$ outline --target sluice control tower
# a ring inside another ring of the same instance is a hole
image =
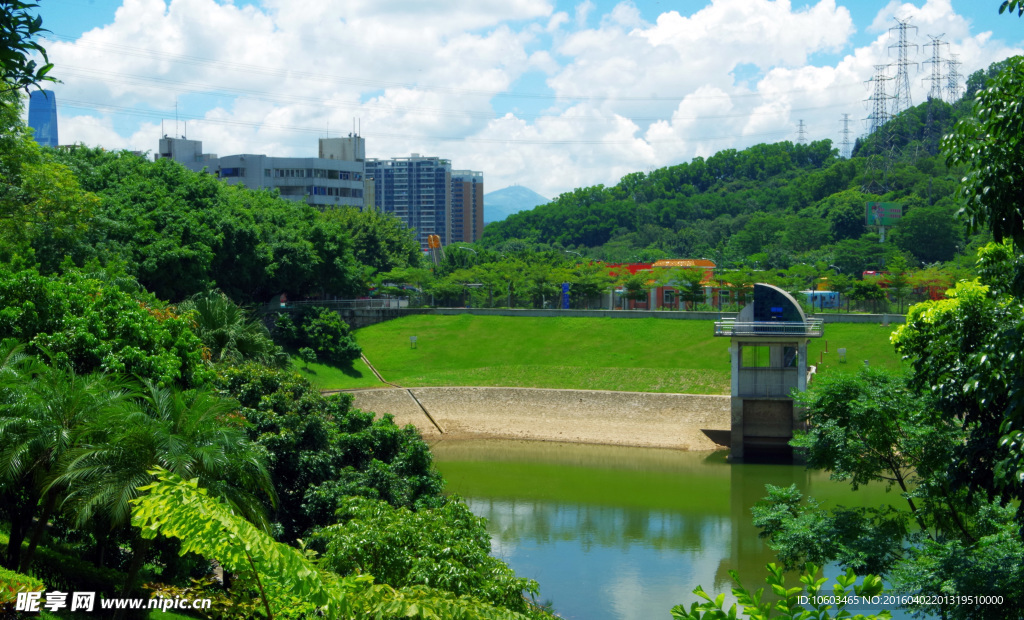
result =
[[[746,305],[736,318],[715,322],[715,337],[730,337],[731,379],[731,445],[730,460],[737,461],[754,458],[792,459],[792,450],[788,443],[803,421],[792,397],[793,390],[805,391],[809,374],[807,347],[809,338],[823,336],[822,319],[808,319],[795,299],[782,289],[768,284],[754,284],[753,303]]]

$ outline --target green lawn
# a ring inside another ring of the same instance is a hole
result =
[[[297,356],[289,355],[290,369],[298,373],[309,380],[320,389],[347,389],[373,387],[388,387],[379,381],[362,360],[358,359],[353,362],[352,368],[342,369],[336,367],[318,363],[306,364]]]
[[[386,380],[408,387],[445,386],[502,386],[716,394],[729,393],[729,339],[713,337],[712,321],[644,319],[414,315],[361,329],[355,333],[364,353]],[[826,338],[812,340],[809,352],[811,364],[817,364],[827,339],[829,352],[823,356],[822,370],[853,371],[868,358],[874,366],[897,367],[901,364],[888,343],[889,329],[875,324],[830,324],[825,327]],[[325,389],[382,386],[364,366],[358,378],[312,364],[318,384]],[[839,365],[835,350],[846,346],[848,363]],[[410,336],[417,336],[416,349],[410,346]]]
[[[893,324],[884,327],[880,324],[870,324],[834,323],[824,325],[824,337],[819,339],[811,339],[808,348],[809,363],[818,367],[820,372],[856,372],[867,360],[872,367],[879,367],[894,370],[901,368],[903,363],[889,342],[889,336],[899,325]],[[838,361],[838,348],[846,348],[846,364]],[[827,344],[828,352],[822,355]]]

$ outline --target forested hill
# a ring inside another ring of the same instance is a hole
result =
[[[526,244],[559,246],[609,261],[648,260],[671,257],[708,257],[725,266],[742,263],[784,268],[795,262],[846,261],[853,271],[871,267],[879,258],[878,237],[863,226],[866,201],[897,201],[903,203],[905,221],[892,232],[888,250],[902,250],[921,263],[947,261],[966,246],[964,230],[954,218],[954,195],[959,176],[946,168],[938,142],[971,108],[965,98],[954,106],[934,99],[902,113],[866,140],[858,140],[853,158],[842,158],[829,140],[803,144],[787,142],[756,145],[740,151],[732,149],[646,174],[641,171],[624,176],[615,187],[595,186],[564,193],[551,203],[486,226],[482,245],[513,248]]]

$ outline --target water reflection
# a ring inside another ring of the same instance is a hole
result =
[[[820,476],[811,476],[801,467],[774,465],[729,465],[724,452],[698,453],[666,450],[514,441],[439,442],[432,447],[438,466],[449,483],[448,491],[463,496],[474,513],[487,519],[495,554],[508,562],[520,575],[536,579],[542,585],[541,599],[552,599],[557,612],[565,618],[624,620],[668,617],[672,605],[696,600],[691,591],[699,584],[709,591],[728,592],[732,584],[728,570],[737,570],[745,585],[762,586],[765,564],[775,560],[751,523],[750,507],[765,495],[764,484],[795,485],[819,498],[849,505],[881,501],[881,489],[853,492]]]

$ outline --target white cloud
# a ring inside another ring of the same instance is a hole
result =
[[[911,19],[919,45],[941,32],[950,52],[959,54],[964,74],[1021,51],[971,29],[970,21],[954,12],[950,0],[892,1],[877,13],[871,26],[874,40],[854,49],[850,43],[856,31],[850,12],[834,0],[794,3],[789,0],[712,0],[688,16],[675,11],[646,15],[633,1],[620,2],[602,16],[592,0],[454,0],[442,4],[410,0],[265,0],[261,5],[241,7],[217,0],[125,0],[113,22],[72,42],[46,42],[60,80],[57,99],[77,110],[91,102],[107,108],[96,116],[61,116],[61,140],[154,151],[162,118],[188,117],[189,137],[202,140],[207,151],[295,156],[315,154],[317,136],[347,134],[356,118],[372,157],[402,156],[415,152],[452,159],[456,167],[484,171],[488,190],[518,182],[550,197],[583,185],[615,183],[624,174],[757,143],[796,138],[796,125],[803,119],[809,139],[838,138],[842,114],[862,120],[874,66],[893,62],[892,16]],[[922,101],[929,87],[922,72],[912,75],[912,99]],[[922,48],[915,61],[928,57]]]

